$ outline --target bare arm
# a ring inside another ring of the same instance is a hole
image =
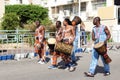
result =
[[[92,31],[92,40],[95,41],[96,40],[95,37],[94,31]]]
[[[74,39],[75,37],[75,30],[73,26],[72,29],[72,31],[71,29]]]
[[[106,25],[105,30],[105,32],[107,36],[106,40],[105,41],[106,43],[108,39],[109,40],[111,36],[109,29],[108,29]]]
[[[41,33],[42,37],[42,41],[43,41],[45,34],[45,30],[44,26],[41,26],[41,28],[39,32]]]
[[[75,30],[72,25],[71,31],[72,35],[72,38],[69,42],[70,45],[74,40],[75,38]]]
[[[62,29],[61,27],[56,35],[56,39],[58,42],[62,40]]]

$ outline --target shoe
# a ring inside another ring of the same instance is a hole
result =
[[[45,62],[44,61],[40,61],[37,63],[41,64],[45,64]]]
[[[40,64],[45,64],[44,60],[43,62],[42,60]]]
[[[50,66],[49,65],[48,69],[56,69],[58,68],[54,65]]]
[[[104,76],[108,76],[112,73],[109,72],[106,72],[105,71]]]
[[[72,66],[69,68],[69,72],[71,72],[75,71],[76,68]]]
[[[39,60],[38,63],[41,64],[42,62],[43,61]]]
[[[65,69],[66,71],[70,69],[71,68],[67,67]]]
[[[94,74],[93,74],[89,72],[87,73],[88,72],[84,72],[85,76],[90,77],[94,77]]]

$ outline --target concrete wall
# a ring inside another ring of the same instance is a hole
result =
[[[117,25],[117,19],[109,19],[107,20],[103,20],[102,19],[101,24],[105,25],[110,29],[108,30],[112,31],[113,26]],[[94,25],[93,26],[93,21],[92,20],[90,21],[86,21],[84,22],[86,27],[86,31],[90,31],[91,32]]]

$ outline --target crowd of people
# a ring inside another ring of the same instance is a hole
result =
[[[79,16],[75,16],[71,22],[69,18],[65,18],[63,22],[59,21],[56,21],[56,25],[55,40],[56,40],[53,46],[49,46],[49,44],[45,38],[45,27],[42,25],[41,25],[39,21],[36,21],[35,40],[35,45],[34,43],[35,50],[35,54],[36,52],[39,56],[38,64],[45,64],[46,62],[46,55],[45,57],[46,49],[46,45],[48,45],[50,50],[51,58],[51,65],[47,67],[49,68],[47,69],[54,69],[61,68],[70,71],[70,72],[75,71],[76,67],[75,67],[77,63],[76,60],[76,55],[75,55],[77,48],[78,50],[79,39],[81,43],[81,44],[86,45],[87,43],[85,35],[85,25],[84,23]],[[96,17],[93,19],[93,23],[95,26],[93,27],[92,34],[92,39],[95,43],[93,44],[96,44],[102,41],[106,46],[104,47],[107,47],[107,41],[111,36],[109,31],[107,27],[107,26],[101,24],[100,21],[100,17]],[[101,56],[93,47],[92,54],[92,63],[91,61],[89,72],[85,72],[84,74],[88,77],[94,77],[95,71],[97,64],[97,62],[100,55],[104,64],[105,76],[110,75],[110,70],[109,63],[105,63],[105,59],[104,61],[102,54]],[[59,43],[63,43],[67,45],[72,46],[72,49],[70,54],[69,55],[64,52],[65,48],[59,50],[64,50],[62,51],[57,51],[53,48],[55,48],[55,43],[56,44]],[[61,59],[64,63],[64,65],[59,65],[58,62],[58,57],[61,57]],[[81,32],[82,34],[79,33]],[[85,36],[80,36],[83,35]]]

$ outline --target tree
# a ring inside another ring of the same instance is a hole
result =
[[[42,6],[34,5],[8,5],[4,8],[6,9],[5,12],[5,13],[9,13],[13,12],[17,14],[19,16],[20,20],[20,22],[25,24],[29,22],[33,22],[33,21],[37,20],[41,21],[47,18],[48,16],[48,9],[46,8],[40,7]]]
[[[47,30],[48,26],[52,24],[52,22],[53,21],[49,20],[48,15],[48,9],[46,8],[40,7],[42,6],[34,5],[6,5],[5,8],[5,13],[4,18],[2,23],[3,29],[10,29],[8,30],[12,29],[14,30],[18,25],[19,27],[20,25],[21,29],[28,29],[29,27],[29,30],[33,30],[34,32],[34,27],[33,22],[36,22],[34,21],[39,20],[43,25],[47,26],[46,28]],[[17,22],[17,26],[15,25]],[[16,21],[14,20],[15,18],[16,20]],[[27,27],[24,26],[27,25]],[[15,23],[12,22],[14,21]],[[6,21],[7,19],[7,23]]]
[[[17,15],[14,13],[8,13],[4,15],[2,23],[2,29],[5,30],[15,30],[18,26],[19,28],[19,20],[20,22],[18,15]]]

